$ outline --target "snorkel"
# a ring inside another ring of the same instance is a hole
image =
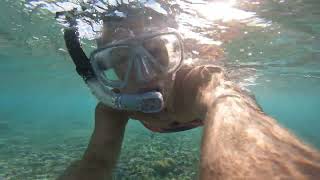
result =
[[[64,38],[68,52],[72,59],[76,67],[76,72],[80,75],[96,97],[100,101],[104,104],[110,107],[118,110],[139,111],[145,113],[152,113],[159,112],[163,109],[164,101],[161,93],[156,91],[146,92],[145,93],[133,94],[115,93],[109,88],[104,86],[99,79],[95,73],[93,69],[89,59],[84,52],[81,46],[79,39],[79,34],[77,28],[73,26],[64,30]]]

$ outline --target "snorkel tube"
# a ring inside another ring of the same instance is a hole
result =
[[[134,94],[129,94],[115,93],[109,88],[103,85],[98,79],[92,67],[89,59],[81,47],[78,30],[75,26],[64,29],[64,38],[67,49],[76,67],[77,72],[84,80],[93,93],[99,101],[106,105],[110,107],[118,110],[139,111],[145,113],[153,113],[158,112],[162,110],[164,105],[163,101],[163,97],[160,92],[154,91],[144,93]]]

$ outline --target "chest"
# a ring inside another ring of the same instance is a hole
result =
[[[165,111],[159,112],[161,113],[145,114],[137,114],[131,117],[140,121],[149,126],[154,127],[162,128],[166,128],[183,124],[190,122],[196,119],[195,117],[191,117],[183,114],[181,113],[176,113],[164,110]]]

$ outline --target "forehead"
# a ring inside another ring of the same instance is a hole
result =
[[[126,18],[115,20],[105,20],[103,24],[103,29],[102,33],[101,40],[102,45],[106,44],[114,40],[117,40],[130,37],[130,36],[140,34],[144,31],[145,27],[145,21],[143,17],[129,17],[131,18]]]

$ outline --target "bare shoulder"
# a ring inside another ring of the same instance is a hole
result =
[[[223,68],[213,65],[183,65],[179,71],[177,72],[176,77],[177,87],[192,88],[200,87],[208,84],[214,77],[219,78],[224,78]]]

